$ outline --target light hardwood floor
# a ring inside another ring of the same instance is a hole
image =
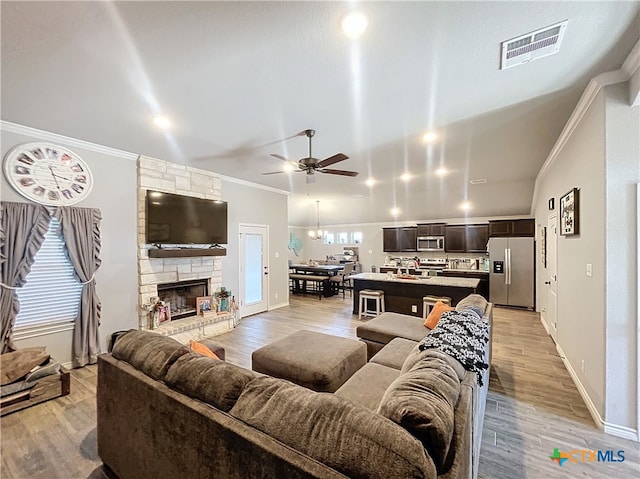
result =
[[[496,307],[494,315],[494,352],[480,461],[480,479],[490,479],[621,478],[640,478],[640,444],[604,434],[597,429],[536,313]],[[72,371],[71,394],[3,417],[0,421],[0,478],[5,479],[32,478],[52,479],[103,478],[96,446],[95,413],[96,366]],[[326,298],[291,296],[290,306],[243,319],[237,328],[216,338],[225,345],[228,362],[250,368],[252,351],[299,329],[307,329],[353,338],[359,321],[351,313],[351,303],[340,296]],[[625,451],[625,461],[621,463],[566,463],[561,467],[549,459],[555,447],[565,452],[574,449]]]

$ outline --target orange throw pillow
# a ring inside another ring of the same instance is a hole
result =
[[[451,307],[440,301],[437,301],[435,305],[432,308],[429,314],[424,323],[425,326],[430,329],[434,329],[435,328],[443,313],[448,311],[452,311],[456,308]]]
[[[216,359],[220,358],[205,345],[199,342],[191,340],[190,342],[190,346],[191,350],[202,355]]]

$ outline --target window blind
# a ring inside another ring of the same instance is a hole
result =
[[[73,322],[78,314],[81,293],[83,285],[78,279],[66,253],[64,240],[60,232],[60,222],[53,216],[43,243],[36,255],[30,272],[27,277],[25,286],[16,290],[20,305],[20,310],[17,316],[15,325],[16,329],[23,329],[54,324]]]

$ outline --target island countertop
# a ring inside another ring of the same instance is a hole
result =
[[[477,293],[477,289],[480,282],[480,278],[451,277],[441,276],[419,277],[412,279],[407,279],[395,276],[390,276],[385,273],[361,273],[349,276],[353,283],[353,313],[358,315],[360,292],[364,289],[383,290],[385,310],[388,311],[417,316],[422,316],[423,308],[423,297],[429,295],[450,298],[451,303],[454,307],[460,300],[472,293]]]
[[[414,279],[405,279],[397,277],[394,275],[390,277],[385,273],[372,273],[366,272],[353,275],[350,276],[351,279],[372,281],[391,282],[396,282],[414,284],[425,284],[437,286],[471,288],[477,288],[481,279],[475,278],[451,277],[439,276],[429,276],[425,277],[419,276]]]

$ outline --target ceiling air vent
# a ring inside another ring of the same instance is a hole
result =
[[[502,56],[501,61],[501,68],[502,70],[530,62],[537,59],[554,54],[558,52],[567,26],[568,20],[561,22],[512,39],[504,42],[501,45]]]

